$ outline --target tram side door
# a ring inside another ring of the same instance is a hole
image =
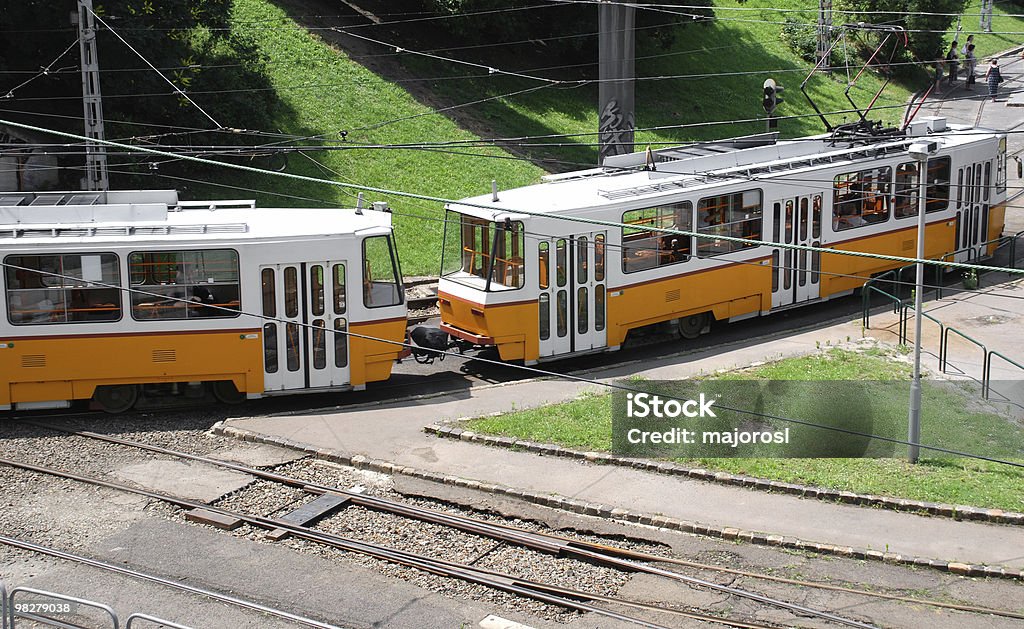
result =
[[[958,188],[958,193],[963,200],[963,212],[957,212],[957,252],[953,259],[957,262],[968,262],[984,256],[984,249],[978,246],[988,240],[989,201],[991,177],[991,162],[985,162],[966,166],[958,177],[962,183]]]
[[[777,247],[772,250],[772,307],[779,307],[816,299],[820,294],[820,253]],[[822,211],[822,195],[814,194],[780,200],[773,203],[773,225],[772,230],[773,242],[789,245],[820,246]]]
[[[592,232],[588,234],[577,234],[570,239],[571,255],[570,265],[572,292],[569,296],[570,306],[570,334],[572,341],[571,351],[577,352],[606,347],[606,232]]]
[[[260,270],[263,295],[264,382],[266,391],[339,386],[349,383],[347,336],[341,332],[348,330],[345,315],[345,263],[327,261],[262,266]]]

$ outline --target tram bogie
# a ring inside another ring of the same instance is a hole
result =
[[[10,193],[0,200],[0,240],[4,245],[0,332],[0,408],[58,406],[73,400],[89,400],[112,413],[129,409],[141,399],[158,400],[163,397],[212,398],[226,402],[294,392],[346,390],[388,378],[405,336],[406,307],[389,214],[382,205],[370,210],[256,208],[254,202],[181,202],[174,191],[124,191],[104,193]]]
[[[992,256],[1003,228],[1006,192],[1006,138],[1002,133],[946,125],[944,119],[927,119],[906,134],[875,137],[831,135],[783,141],[771,134],[608,158],[602,168],[551,176],[543,183],[449,203],[439,290],[443,331],[466,343],[496,347],[502,359],[534,362],[620,348],[630,330],[674,320],[682,337],[692,338],[708,331],[712,321],[735,321],[851,294],[872,276],[905,264],[875,257],[829,254],[816,248],[913,258],[916,254],[918,190],[925,188],[925,257],[960,262]],[[926,161],[923,183],[908,148],[920,134],[929,134],[936,150]]]

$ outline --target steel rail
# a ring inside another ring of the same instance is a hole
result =
[[[279,618],[319,629],[343,629],[339,626],[318,621],[236,597],[205,589],[178,581],[153,575],[122,566],[83,556],[3,535],[0,535],[0,543],[5,545],[86,565],[130,577],[143,580],[206,597],[250,610],[275,616]]]
[[[551,586],[458,563],[434,558],[315,530],[283,520],[228,510],[204,503],[149,490],[132,487],[78,474],[0,457],[0,465],[26,470],[146,497],[183,508],[204,510],[263,528],[285,530],[295,537],[410,567],[441,576],[456,578],[572,610],[597,614],[652,629],[669,629],[661,625],[567,598],[546,593]],[[707,616],[706,620],[730,625],[730,619]]]
[[[621,556],[623,549],[615,549],[616,553],[606,552],[610,547],[567,539],[485,522],[464,516],[439,512],[364,494],[304,481],[276,473],[260,470],[229,462],[87,431],[76,431],[27,421],[21,422],[58,432],[95,439],[209,464],[241,472],[315,493],[333,493],[349,499],[353,504],[454,528],[479,535],[502,540],[539,551],[560,556],[571,556],[585,561],[594,562],[632,572],[642,572],[749,599],[764,604],[862,629],[871,625],[830,613],[734,587],[635,562]]]

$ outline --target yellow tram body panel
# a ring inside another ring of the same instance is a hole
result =
[[[726,319],[769,309],[771,304],[771,273],[770,258],[766,257],[734,264],[651,280],[619,288],[610,288],[607,314],[609,347],[623,344],[630,329],[711,311],[716,319]]]
[[[387,380],[390,376],[393,364],[403,351],[404,347],[401,343],[405,342],[406,318],[396,318],[396,319],[361,322],[352,322],[348,331],[353,335],[349,337],[350,357],[350,385],[357,386],[372,382]],[[382,340],[371,340],[361,337],[371,337]]]
[[[439,293],[439,302],[444,331],[479,345],[496,345],[502,360],[518,360],[535,361],[539,355],[539,327],[538,304],[536,300],[520,301],[512,303],[484,305],[445,293]]]
[[[101,335],[21,337],[16,340],[0,340],[0,381],[8,385],[0,388],[0,405],[58,400],[89,399],[98,385],[232,380],[239,392],[258,394],[263,391],[263,356],[259,330],[237,330]]]
[[[906,263],[870,257],[858,257],[823,253],[821,257],[821,297],[825,298],[831,295],[859,288],[875,274],[901,267]],[[912,226],[901,229],[840,242],[830,247],[837,250],[879,254],[909,258],[917,257],[917,222]],[[925,258],[938,259],[956,250],[956,220],[944,219],[927,224],[925,239]]]

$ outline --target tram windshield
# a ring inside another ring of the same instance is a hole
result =
[[[522,221],[499,223],[448,211],[446,217],[441,276],[473,287],[488,290],[521,288],[524,282],[524,229]]]

